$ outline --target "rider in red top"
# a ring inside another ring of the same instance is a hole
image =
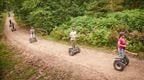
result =
[[[123,58],[124,58],[125,54],[126,43],[125,34],[124,32],[120,32],[118,42],[118,52],[120,57]]]

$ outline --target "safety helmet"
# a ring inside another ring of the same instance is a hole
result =
[[[119,39],[121,36],[125,36],[126,38],[125,32],[120,32],[119,35]]]

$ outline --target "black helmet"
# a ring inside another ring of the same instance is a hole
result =
[[[125,32],[120,32],[119,35],[125,35]]]
[[[120,32],[119,34],[119,38],[122,36],[126,36],[125,33],[126,32]]]

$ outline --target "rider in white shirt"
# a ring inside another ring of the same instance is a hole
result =
[[[36,36],[35,35],[35,31],[34,27],[31,27],[30,32],[30,36],[31,38],[35,38]]]
[[[74,28],[72,28],[72,31],[70,33],[70,40],[73,48],[75,48],[76,42],[77,33],[76,32]]]

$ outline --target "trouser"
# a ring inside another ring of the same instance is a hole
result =
[[[9,27],[11,27],[12,26],[10,22]]]
[[[125,50],[123,49],[118,48],[118,53],[120,58],[124,58],[125,56]]]
[[[71,40],[72,49],[73,48],[77,47],[76,46],[76,40]]]
[[[15,29],[15,27],[13,23],[12,24],[12,29]]]
[[[36,37],[34,33],[33,32],[30,36],[31,38],[35,38]]]

